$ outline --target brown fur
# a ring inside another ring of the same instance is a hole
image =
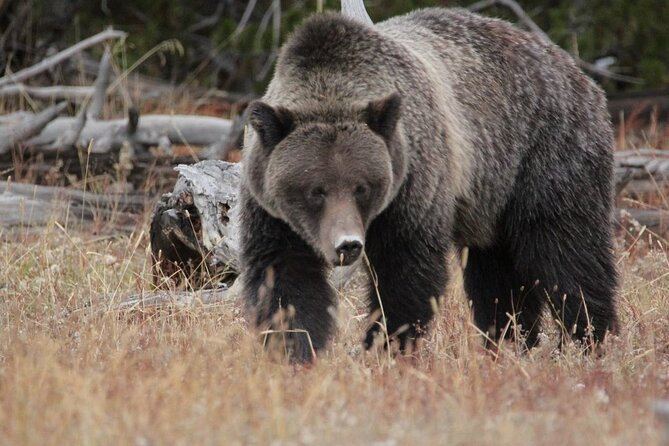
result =
[[[529,345],[536,342],[542,308],[547,304],[575,337],[602,340],[605,331],[615,325],[614,293],[616,278],[612,255],[611,226],[612,133],[602,92],[575,65],[565,52],[507,23],[457,10],[429,9],[398,17],[371,27],[332,15],[316,16],[305,23],[283,47],[274,78],[262,102],[252,105],[251,120],[254,131],[245,145],[245,172],[242,190],[244,239],[242,244],[246,296],[251,307],[257,305],[257,291],[269,266],[275,270],[274,311],[291,304],[295,309],[294,326],[308,331],[317,350],[323,348],[333,325],[327,309],[336,303],[325,279],[325,270],[337,261],[331,235],[352,219],[362,222],[365,250],[377,275],[390,335],[396,332],[402,346],[418,337],[433,316],[432,300],[443,294],[447,280],[445,259],[450,247],[470,247],[465,283],[477,325],[494,340],[503,333],[510,314],[514,314]],[[301,339],[293,338],[296,359],[311,358]],[[373,326],[365,340],[369,346],[379,325]],[[370,312],[379,306],[374,294],[370,295]],[[264,316],[256,322],[266,325],[270,322]]]

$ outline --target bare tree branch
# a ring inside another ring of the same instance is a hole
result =
[[[553,43],[550,38],[530,17],[515,0],[482,0],[469,6],[468,9],[476,12],[497,5],[503,6],[511,10],[524,25],[531,31],[537,34],[544,40]],[[641,79],[612,72],[585,61],[574,55],[572,55],[578,66],[587,71],[613,80],[635,84],[641,84],[644,82]]]
[[[251,17],[251,15],[256,6],[257,0],[250,0],[248,3],[246,8],[239,23],[234,31],[231,36],[232,39],[236,37],[243,32],[247,24]]]
[[[94,86],[94,92],[90,103],[87,108],[86,115],[86,119],[99,119],[102,113],[102,110],[106,96],[106,90],[109,85],[111,76],[111,51],[109,47],[107,47],[103,55],[99,66],[98,73]]]
[[[264,65],[256,77],[257,80],[262,80],[268,75],[279,52],[280,38],[281,12],[281,4],[280,0],[273,0],[271,7],[273,23],[272,34],[272,49],[270,54]]]
[[[363,0],[341,0],[341,14],[346,17],[357,20],[365,24],[373,25],[373,22],[369,16],[365,8]]]
[[[127,34],[124,32],[109,28],[109,29],[83,40],[72,46],[52,56],[46,58],[37,64],[19,71],[15,73],[6,75],[0,79],[0,87],[6,85],[13,83],[21,82],[46,70],[69,58],[75,54],[85,49],[110,39],[119,38],[125,38]]]

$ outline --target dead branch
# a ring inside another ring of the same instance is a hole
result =
[[[236,148],[241,148],[243,141],[243,136],[245,127],[248,120],[248,114],[245,110],[245,112],[236,116],[233,120],[229,133],[223,136],[220,140],[204,149],[201,153],[201,159],[212,159],[225,160],[230,151]]]
[[[101,116],[104,103],[106,96],[106,90],[109,85],[112,71],[111,60],[111,51],[109,47],[107,47],[102,57],[99,67],[98,72],[94,86],[94,92],[86,111],[86,119],[99,119]]]
[[[239,23],[233,32],[230,38],[233,39],[240,35],[243,32],[251,17],[251,15],[256,6],[257,0],[250,0],[247,5],[241,19]]]
[[[87,117],[86,108],[82,107],[75,119],[73,125],[64,132],[51,144],[46,146],[44,149],[54,151],[65,150],[68,148],[75,147],[80,134],[86,123]]]
[[[363,0],[341,0],[341,14],[346,17],[357,20],[365,24],[373,25],[373,22],[369,16],[364,5]]]
[[[236,303],[238,296],[238,292],[234,285],[229,288],[224,286],[214,289],[204,289],[191,292],[186,291],[182,292],[158,291],[138,294],[129,296],[118,304],[114,309],[130,311],[167,308],[172,309],[180,309],[193,307],[197,305],[205,305],[209,306],[218,304],[231,303]]]
[[[530,17],[515,0],[482,0],[469,6],[468,9],[472,11],[477,12],[495,5],[499,5],[510,9],[523,24],[531,31],[541,37],[544,41],[553,43],[551,39]],[[607,78],[618,81],[635,84],[641,84],[644,82],[641,79],[612,72],[585,61],[574,55],[572,55],[578,66],[591,73]]]
[[[72,46],[52,56],[46,58],[37,64],[19,71],[15,73],[6,75],[0,79],[0,87],[13,83],[21,82],[46,70],[73,56],[75,54],[85,49],[110,39],[125,38],[127,33],[110,28],[109,29],[83,40]]]
[[[278,57],[280,40],[281,12],[281,4],[280,0],[273,0],[271,7],[270,7],[273,25],[272,28],[272,49],[269,56],[265,62],[265,63],[256,76],[256,80],[262,80],[268,75],[273,65],[276,58]]]
[[[7,153],[13,148],[41,131],[61,113],[63,112],[67,105],[67,102],[61,102],[29,117],[12,122],[8,121],[3,122],[0,128],[0,155]]]
[[[203,17],[202,16],[200,21],[190,26],[187,30],[188,33],[193,33],[203,29],[207,29],[216,25],[220,23],[221,18],[224,8],[224,2],[219,2],[216,7],[214,13]]]
[[[61,86],[54,86],[40,87],[27,85],[19,83],[0,87],[0,97],[7,97],[25,95],[36,98],[43,99],[65,99],[73,101],[83,101],[92,95],[94,91],[93,87]]]

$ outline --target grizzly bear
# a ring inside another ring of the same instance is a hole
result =
[[[282,47],[273,78],[264,97],[250,106],[250,126],[244,149],[244,167],[240,193],[243,294],[258,327],[280,333],[293,360],[308,361],[326,346],[334,325],[335,290],[327,282],[330,267],[350,264],[366,254],[374,280],[369,297],[369,314],[378,315],[381,304],[384,320],[371,325],[364,342],[369,347],[381,328],[405,350],[425,331],[435,312],[435,300],[444,294],[448,276],[448,252],[460,252],[465,259],[464,284],[475,322],[489,342],[514,335],[529,347],[536,344],[543,310],[547,307],[569,335],[596,344],[616,325],[615,298],[616,276],[612,245],[612,131],[602,91],[578,69],[567,52],[501,20],[486,18],[458,9],[424,9],[371,26],[336,15],[322,14],[308,19]]]

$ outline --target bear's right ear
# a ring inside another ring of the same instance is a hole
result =
[[[261,101],[253,101],[249,106],[249,122],[258,134],[263,146],[268,149],[272,149],[292,131],[294,127],[294,119],[292,113],[288,110],[282,107],[273,107]]]

